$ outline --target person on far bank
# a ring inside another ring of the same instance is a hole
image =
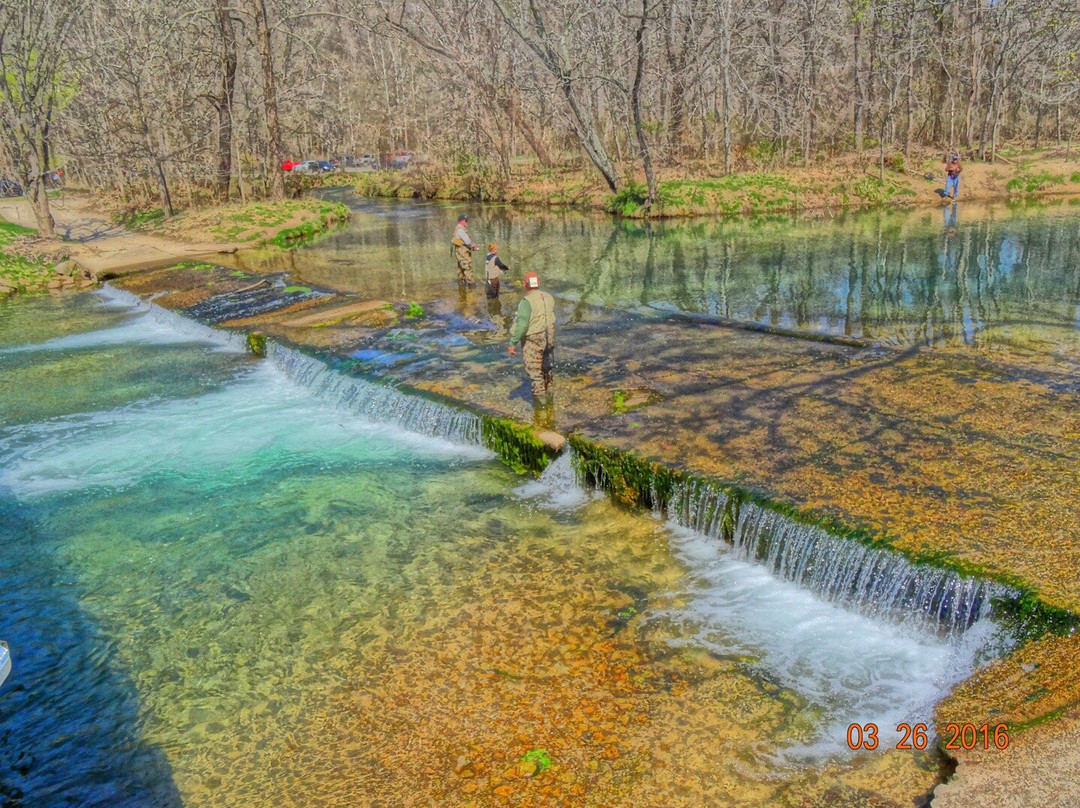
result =
[[[515,344],[520,343],[523,349],[523,362],[526,373],[531,383],[531,390],[535,404],[537,392],[541,391],[550,396],[553,379],[553,356],[555,341],[555,312],[553,296],[540,290],[539,276],[534,272],[526,272],[522,283],[527,292],[520,302],[510,336],[509,355],[516,355]]]
[[[953,150],[945,161],[946,183],[944,195],[955,201],[958,191],[959,176],[962,170],[959,153]]]
[[[495,243],[489,243],[485,263],[485,289],[487,298],[494,299],[499,297],[501,276],[510,269],[504,264],[497,254],[499,246]]]
[[[458,283],[472,286],[474,279],[472,268],[472,253],[481,248],[472,241],[467,231],[468,217],[463,215],[459,219],[452,241],[454,252],[458,267]]]

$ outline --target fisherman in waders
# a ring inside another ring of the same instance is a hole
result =
[[[962,170],[960,163],[960,156],[955,150],[949,154],[948,158],[945,162],[946,180],[945,190],[943,196],[955,200],[958,192],[959,176]]]
[[[485,263],[485,284],[486,298],[495,299],[499,297],[501,276],[510,269],[497,255],[498,247],[497,243],[489,243]]]
[[[523,283],[526,293],[520,302],[510,336],[509,355],[516,354],[515,343],[522,343],[524,367],[530,381],[534,405],[537,401],[537,393],[541,391],[550,397],[553,377],[553,356],[555,337],[555,313],[553,296],[540,290],[540,280],[535,272],[526,272]]]
[[[467,232],[468,216],[461,216],[458,222],[452,242],[454,253],[458,267],[458,283],[471,286],[474,280],[472,269],[472,252],[480,249],[478,244],[473,243]]]

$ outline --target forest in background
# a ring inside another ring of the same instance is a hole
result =
[[[0,173],[26,179],[42,233],[51,233],[47,192],[53,169],[62,168],[66,179],[122,199],[154,199],[167,217],[180,205],[286,195],[281,160],[416,151],[442,170],[480,177],[489,190],[526,171],[585,167],[616,194],[644,178],[645,208],[657,199],[656,168],[674,167],[693,177],[778,169],[851,153],[901,165],[912,150],[957,148],[968,159],[993,161],[1001,145],[1073,141],[1080,128],[1080,5],[1073,0],[416,0],[7,0],[0,7]]]

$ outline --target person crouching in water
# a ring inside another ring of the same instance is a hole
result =
[[[553,355],[555,340],[555,315],[554,300],[551,295],[540,290],[539,276],[533,272],[526,272],[523,283],[526,293],[520,302],[510,336],[509,355],[516,354],[515,344],[520,343],[523,348],[523,361],[526,373],[531,383],[532,394],[535,402],[537,392],[542,390],[545,395],[550,395],[553,378]]]
[[[497,255],[498,247],[497,243],[489,243],[485,263],[485,282],[486,298],[494,299],[499,297],[501,276],[510,269]]]

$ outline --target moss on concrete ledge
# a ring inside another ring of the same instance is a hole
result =
[[[546,468],[557,453],[537,438],[532,427],[508,418],[503,418],[481,413],[483,442],[485,446],[495,452],[503,462],[519,474],[530,473],[539,474]]]
[[[265,357],[267,353],[267,338],[265,334],[257,331],[253,331],[248,334],[247,339],[247,345],[250,351],[255,355]]]

